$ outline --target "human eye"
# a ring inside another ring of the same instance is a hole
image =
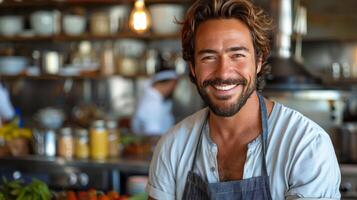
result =
[[[213,55],[205,55],[201,57],[201,61],[207,61],[205,62],[212,61],[213,61],[217,58]]]
[[[240,58],[242,58],[247,57],[242,53],[233,53],[231,56],[231,58],[235,59]]]

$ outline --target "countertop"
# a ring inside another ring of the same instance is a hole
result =
[[[128,158],[109,159],[103,160],[79,159],[67,159],[59,157],[52,157],[33,155],[29,155],[25,156],[16,157],[10,156],[0,157],[0,165],[3,166],[5,165],[17,167],[36,168],[40,168],[44,166],[64,166],[83,167],[87,168],[110,169],[115,169],[124,172],[147,173],[149,169],[150,160],[146,159],[132,157]]]

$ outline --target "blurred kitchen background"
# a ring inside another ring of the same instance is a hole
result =
[[[188,77],[188,66],[181,57],[180,26],[174,23],[175,19],[180,20],[192,0],[149,0],[143,1],[115,0],[0,0],[0,81],[9,91],[11,100],[17,111],[16,123],[8,130],[0,130],[2,148],[0,162],[3,175],[12,178],[22,178],[37,177],[46,182],[53,189],[80,189],[93,188],[106,191],[113,190],[123,193],[136,194],[132,185],[140,188],[145,180],[142,176],[135,176],[130,180],[131,175],[146,175],[152,147],[150,139],[132,135],[129,125],[138,97],[152,75],[163,66],[175,69],[181,77],[174,94],[174,114],[176,122],[204,107],[204,105]],[[357,199],[357,25],[357,0],[253,0],[262,7],[275,19],[275,30],[272,36],[272,54],[269,62],[272,67],[272,73],[267,79],[267,86],[263,93],[268,97],[298,110],[318,123],[330,134],[340,163],[343,176],[341,190],[345,199]],[[68,136],[77,142],[90,140],[93,125],[98,128],[103,128],[116,139],[111,158],[100,162],[90,160],[91,155],[78,159],[74,152],[59,151],[60,140]],[[134,11],[145,13],[151,18],[151,23],[135,26],[133,15]],[[19,138],[28,138],[26,142],[11,142]]]

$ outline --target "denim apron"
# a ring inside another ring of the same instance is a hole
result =
[[[260,106],[262,122],[262,127],[263,131],[262,136],[262,144],[263,150],[262,154],[263,164],[262,175],[258,177],[254,177],[247,179],[233,181],[212,183],[208,183],[202,179],[199,175],[194,172],[194,165],[196,160],[196,156],[199,148],[201,144],[203,128],[204,128],[206,124],[208,119],[205,120],[201,128],[200,135],[198,140],[198,144],[196,148],[193,163],[191,169],[188,173],[187,177],[184,191],[182,199],[187,200],[204,200],[208,199],[231,200],[272,200],[270,192],[269,181],[266,166],[265,158],[267,142],[267,136],[268,132],[267,121],[268,119],[266,106],[263,97],[259,94],[258,94]]]

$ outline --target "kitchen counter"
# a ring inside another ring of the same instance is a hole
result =
[[[115,169],[124,172],[143,173],[147,173],[149,168],[150,161],[146,159],[146,160],[133,157],[131,158],[108,159],[104,160],[79,159],[67,159],[59,157],[51,157],[32,155],[20,157],[7,156],[5,157],[0,157],[0,165],[2,166],[6,165],[27,167],[31,166],[31,168],[45,165],[62,166],[85,167],[107,169]]]
[[[149,168],[149,160],[142,159],[134,157],[130,158],[111,159],[103,160],[92,160],[88,159],[84,160],[74,159],[66,159],[59,157],[52,157],[29,155],[30,156],[16,157],[0,157],[0,176],[10,179],[21,179],[26,181],[30,181],[34,178],[40,179],[48,184],[51,189],[72,189],[79,190],[91,188],[94,188],[105,191],[112,190],[125,192],[126,186],[126,180],[129,176],[138,175],[142,175],[147,176]]]

